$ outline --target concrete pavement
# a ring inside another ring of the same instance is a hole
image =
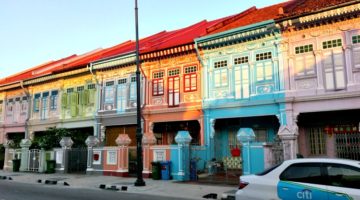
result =
[[[217,194],[217,199],[221,199],[222,195],[227,192],[236,189],[236,186],[212,185],[206,184],[206,185],[188,182],[177,182],[170,180],[160,180],[144,179],[147,185],[143,187],[134,187],[135,178],[116,177],[112,176],[92,175],[68,174],[62,174],[58,173],[52,174],[48,174],[17,172],[8,172],[0,170],[0,176],[7,179],[9,181],[15,181],[24,183],[43,184],[47,179],[50,184],[53,181],[57,181],[56,187],[64,187],[83,188],[100,190],[100,185],[106,186],[108,188],[119,189],[119,192],[124,192],[144,194],[172,197],[176,197],[192,199],[205,199],[202,197],[210,193]],[[65,181],[69,186],[63,186]]]

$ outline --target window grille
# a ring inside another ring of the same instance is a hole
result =
[[[184,70],[185,74],[193,73],[197,71],[197,67],[195,66],[188,66],[190,67],[185,67]]]
[[[309,131],[310,152],[311,155],[325,155],[326,153],[326,139],[325,134],[322,129],[323,128],[310,128]]]
[[[360,35],[354,35],[356,36],[352,36],[352,42],[353,44],[357,44],[360,43]]]
[[[298,54],[305,53],[313,51],[313,46],[314,45],[310,44],[308,45],[307,45],[295,47],[295,54]]]
[[[323,44],[323,49],[325,49],[337,47],[342,46],[342,40],[340,39],[336,39],[334,40],[324,41]]]
[[[256,54],[256,61],[258,61],[270,59],[272,58],[272,53],[270,52],[266,52],[262,53]]]
[[[118,84],[126,84],[127,80],[126,78],[123,78],[118,80]]]
[[[178,67],[177,69],[173,69],[168,71],[168,76],[175,76],[180,74],[180,70]]]
[[[154,80],[155,79],[159,78],[163,78],[164,74],[164,71],[160,71],[158,72],[154,72],[153,75]]]
[[[67,93],[72,93],[74,90],[74,88],[68,88],[67,91]]]
[[[84,86],[81,86],[77,87],[77,92],[80,92],[84,90]]]
[[[214,67],[215,69],[218,68],[226,67],[227,65],[227,60],[223,60],[223,61],[214,62]]]
[[[95,89],[95,86],[97,85],[93,84],[89,84],[88,87],[88,89]]]
[[[107,81],[105,85],[108,86],[113,86],[114,85],[114,81],[109,81],[108,83]]]
[[[243,56],[245,57],[239,57],[234,59],[234,64],[237,65],[247,63],[249,62],[249,57],[247,56]]]

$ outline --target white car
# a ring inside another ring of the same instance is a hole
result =
[[[360,161],[340,159],[314,158],[303,159],[288,160],[261,173],[256,175],[245,175],[240,177],[239,188],[236,194],[236,200],[275,200],[279,199],[288,200],[294,200],[298,199],[305,200],[343,200],[347,199],[356,200],[360,200]]]

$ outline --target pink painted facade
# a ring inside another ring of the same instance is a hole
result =
[[[293,157],[297,152],[306,157],[337,157],[355,159],[359,159],[360,147],[350,140],[360,138],[359,131],[359,119],[357,114],[360,110],[360,63],[359,59],[360,53],[359,37],[360,33],[359,18],[344,17],[340,19],[340,16],[352,16],[359,12],[359,3],[341,5],[333,10],[327,10],[314,14],[310,13],[300,17],[291,17],[279,22],[283,30],[283,40],[281,44],[283,64],[285,73],[286,103],[286,108],[283,112],[287,119],[287,125],[279,135],[284,138],[289,138],[288,157]],[[351,146],[353,154],[346,146]]]

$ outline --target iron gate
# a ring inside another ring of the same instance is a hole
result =
[[[86,173],[87,165],[87,154],[88,152],[86,148],[74,148],[76,149],[72,149],[68,150],[68,162],[67,173]]]
[[[356,132],[357,133],[337,133],[336,136],[336,143],[337,157],[339,158],[343,158],[355,160],[360,160],[360,133]]]
[[[40,150],[36,149],[30,149],[32,150],[28,150],[28,160],[27,171],[37,172],[39,171],[40,161]]]

